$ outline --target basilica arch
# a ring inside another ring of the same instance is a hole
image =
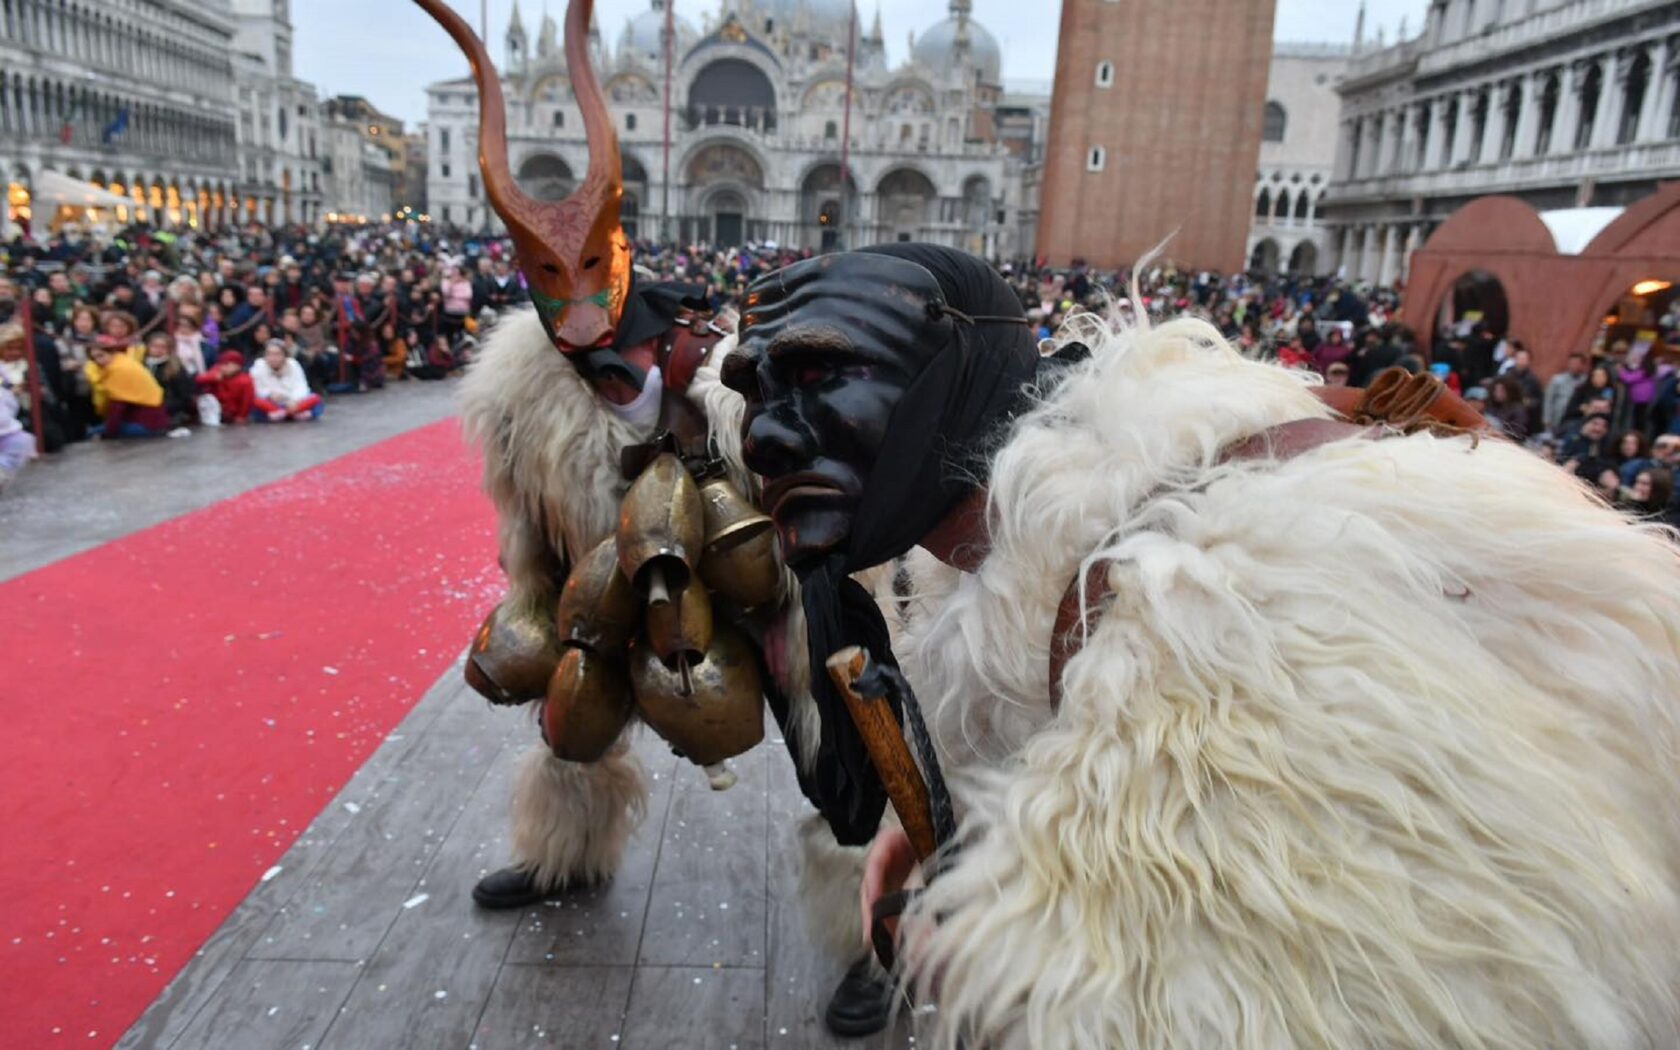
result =
[[[570,195],[576,185],[576,179],[570,166],[560,156],[550,153],[536,153],[529,156],[520,164],[516,176],[516,180],[525,193],[538,200],[547,201],[559,201]]]
[[[727,246],[764,238],[766,226],[764,216],[764,164],[745,144],[729,139],[713,139],[697,146],[685,160],[682,168],[690,205],[683,219],[683,236]]]
[[[721,57],[705,65],[689,84],[686,97],[685,120],[690,129],[722,124],[748,127],[767,131],[774,130],[776,123],[777,99],[774,85],[769,75],[755,63],[741,57]]]
[[[843,192],[840,165],[836,160],[824,160],[812,165],[799,183],[800,247],[828,250],[844,246],[843,228],[847,200],[856,201],[857,189],[855,179],[848,173]]]
[[[933,205],[938,195],[932,179],[918,169],[909,167],[900,167],[887,172],[878,183],[876,189],[878,225],[882,241],[907,241],[925,239],[923,228],[932,220]]]

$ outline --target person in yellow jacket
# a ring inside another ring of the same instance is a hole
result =
[[[127,353],[124,348],[100,343],[90,348],[88,361],[84,368],[92,391],[95,407],[104,419],[102,435],[105,439],[154,436],[171,432],[171,419],[163,406],[164,392],[143,364]]]

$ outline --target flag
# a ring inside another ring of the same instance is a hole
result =
[[[63,118],[59,134],[61,142],[66,145],[71,144],[74,134],[74,124],[79,113],[80,108],[79,103],[73,105]]]
[[[103,144],[109,144],[117,137],[125,133],[128,127],[130,111],[128,107],[122,107],[113,121],[103,129],[101,140]]]

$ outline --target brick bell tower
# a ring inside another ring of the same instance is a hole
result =
[[[1276,0],[1063,0],[1057,65],[1041,195],[1036,254],[1058,267],[1080,260],[1104,269],[1128,266],[1175,229],[1179,231],[1166,250],[1168,258],[1192,268],[1237,271],[1244,267],[1269,71]]]

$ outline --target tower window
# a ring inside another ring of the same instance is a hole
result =
[[[1104,170],[1106,165],[1106,149],[1097,145],[1089,150],[1087,158],[1087,171],[1092,172],[1100,172]]]
[[[552,118],[552,126],[557,128],[564,127],[564,121],[565,115],[563,111],[553,111]]]
[[[626,114],[625,119],[626,131],[635,131],[637,127],[637,118],[636,114]]]
[[[1109,88],[1113,85],[1115,72],[1113,63],[1105,60],[1098,63],[1096,68],[1095,79],[1096,86],[1100,88]]]

